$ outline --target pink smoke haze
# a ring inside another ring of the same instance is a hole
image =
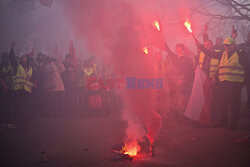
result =
[[[76,36],[85,40],[88,50],[100,59],[107,65],[112,66],[118,77],[123,78],[127,77],[146,78],[155,78],[157,77],[153,69],[152,56],[146,56],[142,51],[145,39],[145,34],[147,34],[148,26],[152,26],[152,24],[155,20],[160,18],[159,4],[154,0],[135,0],[107,0],[103,1],[99,0],[62,0],[61,3],[65,13],[73,27]],[[155,91],[146,89],[142,90],[130,90],[124,89],[120,91],[123,101],[123,114],[128,123],[127,135],[128,139],[135,138],[138,140],[142,140],[147,135],[152,144],[162,126],[162,119],[155,109]],[[160,16],[165,19],[168,19],[168,16],[164,15]]]

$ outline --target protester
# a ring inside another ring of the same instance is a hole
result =
[[[86,77],[90,77],[93,73],[94,74],[98,76],[99,74],[98,68],[96,63],[95,62],[94,63],[95,59],[94,57],[91,57],[88,61],[84,69],[84,73]]]
[[[248,31],[247,39],[246,42],[240,45],[239,44],[239,49],[243,51],[245,53],[246,57],[247,65],[246,63],[245,72],[245,84],[247,88],[247,104],[248,112],[250,112],[250,31]]]
[[[74,111],[78,108],[84,111],[87,106],[95,110],[99,110],[104,109],[113,110],[119,101],[116,95],[115,90],[111,90],[107,87],[100,87],[99,79],[103,80],[104,84],[107,79],[115,77],[115,73],[110,66],[105,66],[100,70],[97,65],[94,57],[85,60],[82,64],[76,60],[75,48],[71,40],[69,51],[63,62],[42,53],[38,54],[36,60],[34,57],[34,50],[25,54],[20,58],[15,55],[14,48],[15,44],[12,43],[10,51],[2,53],[0,65],[0,90],[1,106],[4,106],[1,112],[1,123],[6,124],[15,124],[14,117],[10,115],[16,115],[18,120],[24,120],[36,112],[41,116],[45,111],[50,116],[57,117],[59,113],[66,111]],[[240,106],[239,102],[240,92],[244,82],[249,88],[249,62],[247,54],[249,54],[250,32],[249,30],[247,41],[243,44],[235,46],[235,39],[237,36],[237,31],[233,29],[232,38],[227,38],[222,45],[222,37],[217,37],[214,47],[208,35],[208,27],[205,25],[203,35],[203,44],[195,40],[198,52],[196,64],[201,71],[197,73],[204,75],[204,82],[199,82],[201,88],[202,94],[205,98],[203,106],[196,120],[203,124],[212,124],[216,127],[227,126],[231,129],[236,128],[239,120],[239,111]],[[164,79],[164,90],[157,90],[155,109],[162,114],[170,115],[172,114],[177,118],[182,117],[184,112],[187,107],[191,92],[193,86],[197,86],[197,83],[193,85],[194,76],[194,57],[185,45],[181,43],[177,43],[174,54],[166,43],[165,47],[167,55],[164,63],[163,60],[163,52],[155,52],[152,56],[152,66],[155,77]],[[96,79],[96,81],[88,86],[88,79]],[[229,111],[231,113],[229,125],[227,119]],[[226,109],[228,104],[230,107],[230,111]],[[231,65],[228,60],[235,62]],[[248,97],[250,93],[248,87]],[[166,110],[171,111],[166,114]],[[161,107],[166,104],[167,106]],[[193,87],[193,90],[197,90]]]
[[[64,60],[63,64],[65,68],[65,70],[66,71],[62,72],[62,79],[65,89],[65,102],[67,107],[67,111],[70,111],[73,107],[74,109],[76,105],[77,91],[77,86],[75,82],[75,74],[76,70],[74,64],[73,57],[71,55],[67,54],[65,57],[65,62]]]
[[[23,121],[28,118],[29,114],[30,116],[30,111],[32,107],[31,94],[33,86],[33,82],[31,81],[32,77],[33,70],[31,64],[30,56],[28,54],[24,54],[21,58],[20,62],[17,68],[17,71],[14,77],[13,76],[13,81],[12,90],[15,92],[13,101],[14,103],[14,110],[17,115],[19,121]]]
[[[185,51],[185,46],[180,43],[176,45],[176,54],[171,51],[167,44],[164,46],[166,46],[166,50],[168,54],[166,60],[166,79],[169,81],[167,82],[168,88],[168,94],[169,98],[168,98],[170,106],[175,113],[179,116],[182,116],[187,105],[188,100],[190,95],[193,81],[193,77],[194,71],[192,58],[188,55],[187,55]]]
[[[163,61],[162,54],[161,52],[156,52],[154,55],[153,59],[154,71],[157,77],[158,77],[162,78],[165,74],[165,66]]]
[[[88,105],[89,109],[98,111],[99,110],[102,108],[102,100],[101,95],[100,84],[97,79],[96,76],[97,78],[96,74],[92,74],[89,79],[91,80],[90,84],[88,86]]]
[[[166,72],[165,65],[163,60],[163,56],[161,52],[155,52],[157,53],[153,54],[153,70],[155,78],[159,78],[163,80],[164,81],[163,77],[164,78],[166,74]],[[155,109],[160,115],[165,116],[166,114],[166,109],[167,105],[165,105],[166,97],[166,88],[165,90],[166,85],[163,85],[163,89],[156,90],[155,99]]]
[[[48,110],[46,111],[52,112],[52,117],[57,117],[60,113],[60,116],[63,112],[63,98],[65,89],[64,86],[61,76],[61,73],[65,71],[65,67],[55,59],[50,57],[46,57],[46,61],[44,67],[44,81],[43,79],[44,92],[46,93],[45,97],[46,95],[45,103],[48,108]]]
[[[197,66],[195,76],[195,82],[193,86],[192,94],[187,108],[185,112],[186,116],[197,121],[203,125],[207,126],[211,124],[215,119],[216,112],[214,110],[216,106],[217,96],[215,89],[217,84],[216,77],[218,70],[219,61],[221,52],[218,52],[214,49],[213,42],[209,39],[207,31],[208,31],[208,27],[205,25],[203,33],[203,39],[204,43],[203,45],[195,38],[195,43],[197,47],[198,54],[197,59]],[[217,38],[216,48],[220,46],[220,38]]]
[[[46,55],[40,52],[39,52],[36,59],[37,65],[37,67],[33,74],[32,78],[33,78],[35,86],[33,89],[32,94],[33,92],[33,98],[34,112],[35,116],[42,116],[46,108],[44,107],[46,106],[45,102],[44,102],[46,98],[45,97],[45,84],[47,83],[44,83],[44,68],[46,61]]]
[[[224,46],[225,50],[222,55],[219,66],[218,76],[219,82],[219,96],[220,94],[218,111],[219,113],[219,121],[217,125],[219,127],[227,127],[232,130],[236,128],[238,124],[239,120],[240,108],[240,97],[243,84],[245,78],[244,76],[246,64],[246,57],[242,51],[237,49],[236,48],[235,40],[232,38],[226,38],[224,42]]]
[[[223,42],[223,38],[221,37],[217,37],[216,40],[214,47],[214,51],[217,52],[223,52],[224,51]]]
[[[218,118],[218,114],[216,111],[218,100],[218,86],[217,77],[219,61],[222,53],[224,49],[222,49],[223,46],[221,45],[222,39],[221,37],[217,37],[215,46],[213,46],[213,42],[210,40],[207,32],[208,30],[208,26],[206,25],[203,32],[203,37],[204,45],[202,45],[197,41],[196,40],[197,49],[201,51],[198,57],[199,67],[207,74],[206,79],[206,80],[203,86],[205,98],[205,101],[203,109],[201,113],[200,122],[203,124],[210,125],[214,123]]]
[[[9,53],[5,52],[3,52],[1,56],[0,73],[0,106],[2,106],[0,113],[0,118],[1,118],[0,122],[3,128],[7,127],[11,127],[15,126],[12,124],[14,123],[13,116],[12,112],[8,109],[10,109],[11,102],[10,104],[11,98],[11,93],[10,91],[12,83],[12,77],[14,73],[14,70],[10,62],[9,57]]]

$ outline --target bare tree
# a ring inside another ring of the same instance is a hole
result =
[[[232,19],[237,20],[250,21],[250,1],[248,0],[199,0],[199,6],[195,8],[191,9],[194,12],[207,16],[211,17],[211,19]],[[220,10],[215,11],[217,12],[211,10],[211,7],[220,8],[222,9]]]
[[[191,8],[192,13],[202,15],[207,17],[207,23],[215,31],[217,30],[218,31],[213,33],[218,35],[218,32],[225,32],[221,30],[227,25],[235,25],[235,27],[239,30],[243,37],[247,31],[250,27],[250,1],[248,0],[196,0],[198,1],[197,6]]]

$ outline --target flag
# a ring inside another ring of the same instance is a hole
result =
[[[53,2],[53,0],[39,0],[40,4],[46,7],[51,7]]]
[[[200,123],[205,125],[209,125],[210,121],[210,113],[212,97],[211,84],[209,80],[209,78],[205,72],[197,66],[195,72],[195,77],[192,90],[191,96],[189,100],[188,105],[185,111],[184,115],[189,118],[196,121],[200,122]]]

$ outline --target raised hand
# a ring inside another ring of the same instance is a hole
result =
[[[235,39],[238,35],[238,33],[236,29],[235,30],[234,26],[232,26],[232,33],[231,37]]]

